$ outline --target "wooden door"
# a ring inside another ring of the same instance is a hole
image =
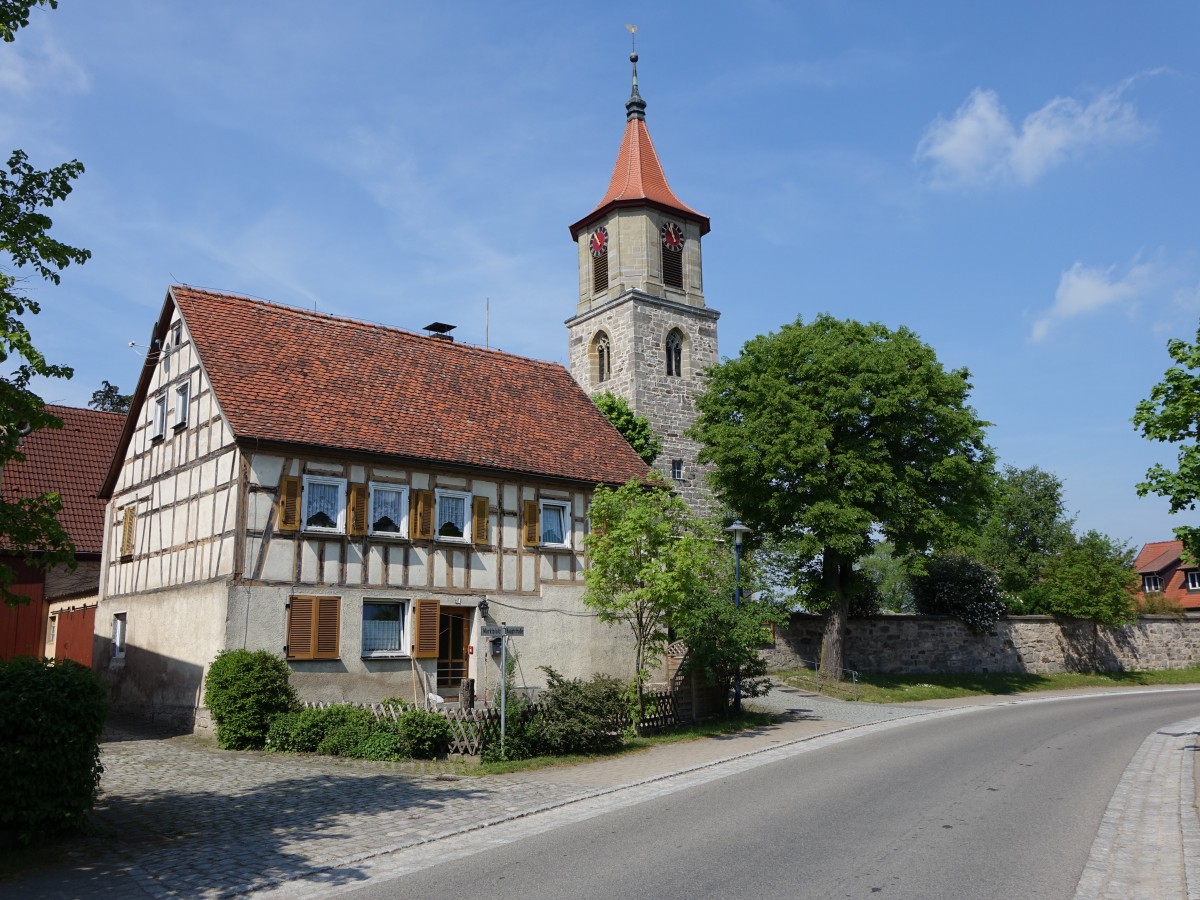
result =
[[[441,606],[439,617],[439,631],[437,673],[437,687],[440,695],[456,694],[461,680],[467,676],[470,609]]]

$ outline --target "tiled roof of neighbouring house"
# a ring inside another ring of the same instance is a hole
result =
[[[181,312],[224,415],[237,439],[254,439],[508,471],[592,483],[620,483],[647,472],[646,466],[562,366],[391,328],[220,293],[175,286],[169,290]]]
[[[53,491],[61,495],[63,507],[58,517],[79,553],[98,553],[102,550],[105,502],[98,494],[119,440],[125,416],[121,414],[51,405],[45,408],[64,423],[61,429],[39,429],[22,438],[21,446],[25,460],[9,462],[0,473],[0,495],[5,501],[36,496]]]
[[[1135,560],[1134,569],[1140,574],[1152,574],[1160,572],[1172,563],[1179,560],[1183,551],[1182,541],[1176,541],[1153,542],[1145,544]]]

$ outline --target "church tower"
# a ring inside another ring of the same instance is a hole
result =
[[[644,121],[646,105],[639,92],[634,51],[632,93],[626,105],[626,125],[609,185],[598,206],[569,228],[578,247],[579,291],[576,313],[568,320],[570,373],[589,395],[608,391],[625,398],[636,413],[647,418],[664,448],[654,465],[697,513],[709,510],[713,502],[697,459],[699,446],[684,435],[696,418],[694,400],[703,388],[702,371],[717,362],[717,312],[704,305],[701,240],[710,229],[709,219],[678,199],[669,186]]]

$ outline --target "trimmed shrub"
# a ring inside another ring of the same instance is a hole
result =
[[[948,554],[927,560],[925,574],[911,577],[910,583],[917,613],[924,615],[943,615],[959,618],[973,633],[980,634],[988,631],[1006,613],[1006,606],[997,579],[986,566],[969,557],[957,554]]]
[[[548,688],[539,698],[541,712],[536,721],[541,752],[552,755],[567,755],[611,752],[620,748],[623,742],[622,718],[625,712],[624,686],[615,678],[596,674],[587,682],[580,679],[565,679],[551,667],[543,666],[548,682]]]
[[[393,731],[376,731],[359,743],[355,749],[354,755],[358,758],[369,760],[395,760],[408,755],[403,739]]]
[[[0,830],[11,830],[21,843],[28,843],[39,835],[80,827],[95,801],[103,767],[100,761],[98,741],[106,715],[106,694],[103,685],[90,669],[70,661],[36,660],[28,656],[0,662],[0,781]]]
[[[400,715],[395,724],[395,730],[405,745],[408,755],[415,759],[433,759],[446,755],[453,737],[449,722],[442,716],[435,713],[417,709],[412,709]]]
[[[326,719],[328,726],[324,736],[316,747],[316,752],[321,754],[335,756],[355,757],[359,746],[376,731],[376,719],[368,710],[350,706],[340,706],[329,708],[337,711],[337,715]]]
[[[284,660],[263,650],[253,651],[238,649],[219,652],[206,675],[204,703],[209,708],[216,723],[217,742],[221,748],[234,750],[263,748],[272,719],[297,707],[297,696],[289,681],[289,668]]]

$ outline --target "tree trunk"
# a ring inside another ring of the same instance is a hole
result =
[[[822,641],[820,667],[821,678],[841,681],[843,670],[843,650],[849,603],[848,598],[842,593],[826,613]]]
[[[841,681],[843,677],[844,643],[849,607],[849,588],[852,571],[852,561],[845,560],[826,550],[822,563],[822,582],[827,594],[835,598],[825,617],[820,664],[821,678]]]

